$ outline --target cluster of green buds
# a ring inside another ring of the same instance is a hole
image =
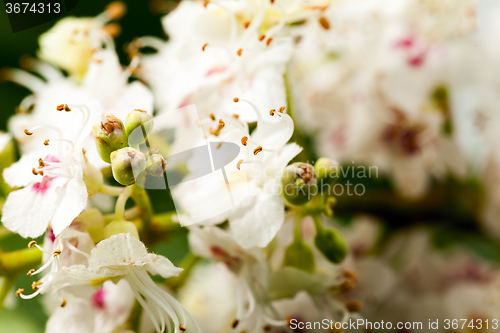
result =
[[[93,124],[92,132],[97,149],[101,158],[106,162],[111,163],[111,167],[114,179],[119,183],[126,186],[131,185],[142,179],[146,174],[157,177],[161,177],[165,169],[166,165],[165,159],[159,154],[145,154],[136,147],[129,147],[129,137],[134,130],[140,128],[142,134],[143,142],[147,142],[148,135],[152,132],[153,126],[152,117],[145,111],[136,109],[128,114],[124,123],[115,116],[110,114],[105,114]]]
[[[321,213],[331,218],[336,200],[331,194],[330,188],[338,180],[339,163],[331,159],[322,157],[313,165],[301,162],[293,163],[285,168],[282,178],[282,196],[292,209],[296,210],[298,219],[296,223],[294,241],[286,248],[283,265],[300,269],[307,272],[312,273],[315,267],[313,249],[301,239],[300,222],[303,216],[310,215],[314,218],[316,230],[314,245],[330,262],[339,263],[344,259],[347,253],[347,243],[343,235],[336,229],[324,227],[321,220]]]

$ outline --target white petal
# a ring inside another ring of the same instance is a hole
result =
[[[3,175],[5,181],[9,186],[14,187],[22,187],[26,186],[34,181],[41,181],[43,177],[39,175],[35,176],[32,172],[32,168],[37,167],[39,163],[38,160],[42,156],[39,151],[36,151],[23,155],[20,160],[4,170]]]
[[[94,333],[94,315],[89,303],[82,300],[75,299],[68,302],[65,307],[58,307],[57,309],[48,320],[45,332],[48,333]]]
[[[146,262],[147,262],[145,266],[147,271],[154,275],[159,275],[164,278],[168,278],[174,276],[178,276],[184,269],[174,266],[170,260],[162,256],[155,254],[149,253],[146,258]]]
[[[280,194],[272,193],[272,187],[267,187],[255,196],[254,203],[249,200],[250,206],[246,205],[242,207],[230,217],[229,221],[232,234],[238,243],[244,248],[250,248],[255,246],[264,247],[273,239],[281,227],[284,221],[284,204]]]
[[[57,206],[57,196],[56,189],[57,185],[51,182],[48,189],[45,192],[36,190],[37,183],[16,191],[10,193],[3,207],[2,214],[2,222],[7,229],[18,233],[23,237],[28,237],[35,238],[43,234],[47,228]]]
[[[72,179],[66,183],[64,187],[61,187],[56,190],[58,193],[58,200],[57,207],[51,220],[51,224],[53,231],[56,236],[72,223],[73,219],[79,215],[87,205],[88,193],[84,182],[83,181],[82,171],[80,167],[75,167],[76,173]]]
[[[145,246],[142,242],[128,234],[118,234],[113,236],[98,243],[96,247],[91,252],[91,257],[89,261],[89,268],[94,269],[98,269],[102,267],[115,267],[119,270],[119,266],[124,266],[128,267],[130,264],[134,265],[144,260],[148,254]]]

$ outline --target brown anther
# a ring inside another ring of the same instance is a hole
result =
[[[212,113],[210,113],[209,116],[213,122],[214,121],[216,120],[216,119],[214,114]]]
[[[236,167],[237,165],[237,169],[240,170],[241,164],[243,163],[243,159],[242,159],[238,161]]]
[[[123,2],[119,1],[115,1],[107,5],[105,12],[108,17],[113,20],[117,20],[121,18],[125,15],[126,11],[126,6]]]
[[[247,136],[243,136],[241,139],[241,142],[244,147],[245,145],[246,147],[248,138]]]
[[[280,113],[284,113],[285,107],[286,106],[281,106],[278,111]]]
[[[219,119],[219,127],[224,127],[225,125],[224,121],[221,119]]]
[[[35,271],[35,269],[30,269],[27,274],[27,276],[30,276],[31,277]]]
[[[34,280],[31,286],[34,291],[37,291],[39,289],[38,286],[37,282],[35,281]],[[30,274],[29,276],[31,276]]]
[[[270,3],[273,4],[274,2],[274,0],[270,0]]]
[[[50,145],[49,144],[49,139],[46,139],[43,144],[46,146]]]
[[[244,21],[244,27],[245,29],[248,28],[251,22],[250,21],[246,21],[245,23]]]
[[[256,155],[262,151],[263,150],[262,146],[258,146],[258,147],[254,149],[253,154]]]
[[[19,61],[19,64],[21,68],[29,71],[33,69],[35,62],[33,58],[29,56],[25,55],[26,56],[22,56]]]
[[[240,118],[239,117],[239,116],[240,115],[236,114],[231,115],[236,119]]]
[[[273,109],[269,111],[269,113],[271,116],[275,116],[274,115],[276,111],[277,110]]]
[[[240,56],[242,55],[242,49],[241,48],[237,51],[237,55]]]
[[[233,100],[234,102],[238,102],[239,100],[238,96],[237,98],[236,96]]]
[[[64,109],[64,104],[59,104],[61,105],[57,105],[56,108],[57,111],[63,111]]]
[[[64,111],[68,112],[71,111],[71,110],[67,104],[64,104]]]
[[[11,79],[12,75],[12,70],[9,68],[3,67],[5,68],[0,68],[0,81],[4,82],[5,81],[9,81]]]
[[[328,20],[323,16],[319,18],[319,22],[322,27],[326,30],[329,30],[330,28],[330,24]]]
[[[208,43],[205,43],[202,48],[202,51],[206,51],[205,50],[208,45]]]
[[[60,302],[60,307],[65,307],[67,303],[65,299],[62,299],[61,304]]]
[[[53,251],[53,256],[55,257],[61,254],[61,250],[57,249]]]
[[[186,328],[184,326],[180,325],[179,324],[179,328],[182,332],[186,331]]]
[[[122,29],[120,25],[116,23],[109,23],[104,26],[103,29],[109,36],[113,37],[117,37],[121,33]]]
[[[210,1],[205,1],[203,5],[204,5],[205,8],[208,6],[209,2]]]
[[[362,303],[359,301],[350,301],[346,303],[345,304],[345,305],[348,311],[353,312],[360,312],[362,308]]]
[[[44,176],[44,172],[42,171],[38,171],[38,174],[42,176]]]
[[[24,293],[25,290],[23,288],[19,288],[15,293],[15,295],[19,297],[20,295]]]
[[[37,244],[37,242],[33,240],[34,241],[30,241],[28,244],[28,248],[31,248]]]
[[[239,320],[237,319],[235,319],[232,324],[233,325],[231,325],[233,329],[237,327],[239,323]]]
[[[355,287],[354,281],[350,279],[343,281],[338,287],[339,292],[342,293],[347,293],[353,290]]]
[[[349,270],[344,270],[342,273],[345,278],[348,279],[352,280],[357,281],[358,277],[357,277],[356,273],[353,272]]]
[[[36,169],[34,168],[32,168],[32,172],[34,175],[38,175],[38,173]]]
[[[25,134],[31,136],[29,135],[33,135],[34,134],[27,129],[25,129],[24,132]]]
[[[271,331],[272,328],[271,325],[267,324],[263,326],[263,330],[267,332],[270,331]]]
[[[286,324],[289,325],[290,325],[290,323],[293,318],[289,316],[288,315],[285,319]]]
[[[266,34],[262,34],[258,37],[259,41],[260,41],[264,40],[266,36],[264,35]]]
[[[45,165],[42,158],[39,158],[39,167],[41,168],[45,166]]]
[[[273,38],[271,37],[266,40],[266,45],[268,45],[272,42]]]

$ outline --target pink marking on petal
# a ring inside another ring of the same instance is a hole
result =
[[[99,309],[104,309],[105,307],[105,298],[104,300],[105,293],[104,289],[99,289],[92,295],[91,300],[92,306]]]
[[[216,66],[210,69],[209,69],[205,75],[207,77],[208,77],[214,74],[222,73],[226,71],[226,67],[224,66]]]
[[[423,52],[415,56],[409,57],[407,60],[408,65],[409,65],[412,67],[418,67],[422,66],[425,60],[425,56],[426,56],[425,52]]]
[[[407,49],[413,47],[415,42],[414,38],[410,37],[408,38],[404,38],[397,41],[396,42],[394,45],[396,48],[405,48]]]
[[[46,162],[55,162],[60,163],[60,161],[58,157],[54,155],[48,155],[43,159],[45,163]]]
[[[56,236],[55,236],[52,228],[49,228],[49,231],[47,233],[47,237],[51,240],[52,244],[55,240]]]
[[[35,192],[43,194],[50,188],[52,178],[47,176],[44,176],[41,182],[34,183],[32,186],[32,188]]]

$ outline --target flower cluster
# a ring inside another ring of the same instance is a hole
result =
[[[0,239],[15,233],[30,240],[27,249],[0,253],[0,305],[10,292],[23,299],[42,298],[49,314],[46,333],[186,332],[289,332],[291,323],[323,321],[342,323],[362,318],[374,321],[411,321],[448,318],[493,319],[500,304],[497,299],[500,270],[470,254],[475,241],[499,253],[494,236],[500,235],[499,155],[496,140],[498,122],[497,69],[499,48],[491,41],[500,27],[495,20],[500,6],[488,0],[227,0],[197,1],[183,0],[161,20],[168,40],[148,36],[138,37],[126,45],[130,63],[121,65],[114,40],[127,7],[115,1],[96,17],[65,17],[39,38],[38,59],[24,58],[20,69],[3,68],[0,77],[26,87],[31,91],[8,122],[9,132],[0,135],[0,158],[2,206]],[[379,167],[384,180],[373,184],[359,196],[335,195],[334,185],[351,180],[341,167],[347,165],[369,165]],[[161,247],[171,240],[188,240],[183,260],[171,262]],[[33,277],[32,290],[12,288],[21,273]],[[468,230],[461,234],[449,225],[455,222]],[[456,246],[455,231],[469,250]],[[157,206],[157,196],[168,202]],[[445,221],[428,227],[425,222]],[[437,252],[436,244],[449,251]],[[15,162],[15,147],[21,156]]]

